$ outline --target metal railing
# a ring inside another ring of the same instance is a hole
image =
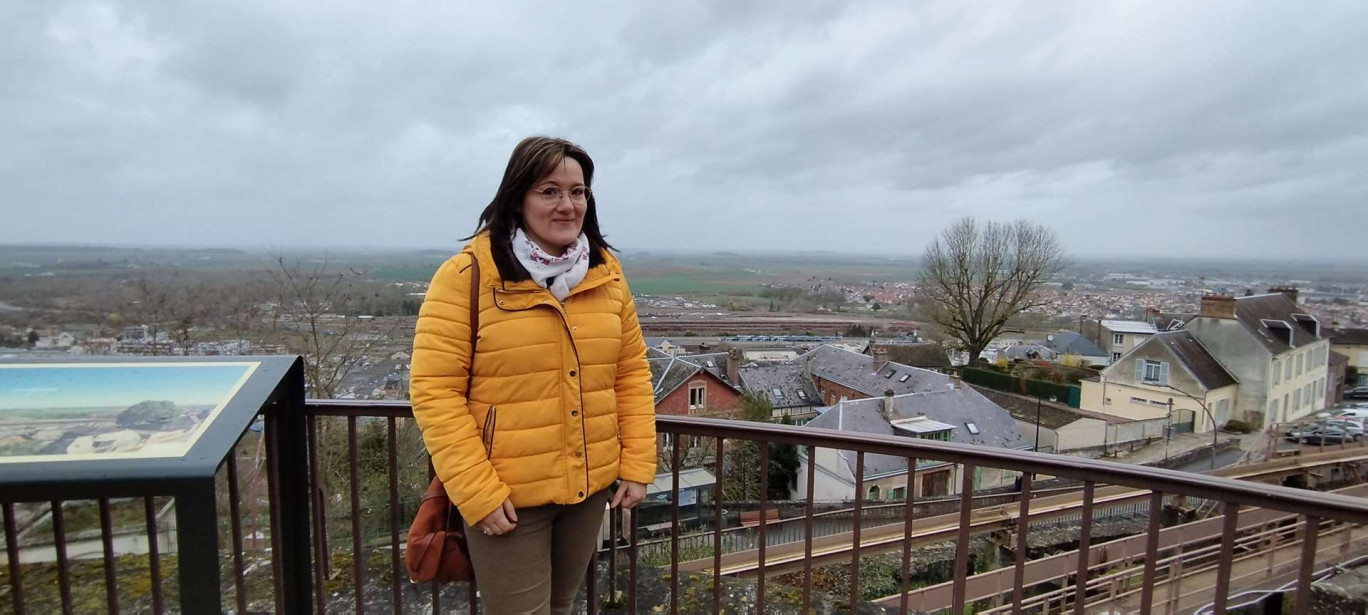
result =
[[[855,466],[846,484],[852,497],[865,492],[864,469],[873,454],[907,459],[909,469],[899,485],[909,497],[900,504],[852,502],[849,510],[823,514],[813,512],[819,473],[827,491],[837,482],[813,462],[801,467],[795,486],[805,496],[784,506],[803,515],[739,529],[726,527],[721,506],[711,506],[704,533],[686,536],[675,530],[663,540],[643,541],[636,515],[610,510],[604,544],[586,574],[585,610],[639,612],[658,606],[670,612],[738,610],[730,597],[740,582],[749,596],[743,608],[763,613],[778,577],[798,594],[789,606],[807,612],[819,598],[840,609],[872,600],[862,585],[862,556],[884,554],[897,557],[898,609],[907,612],[913,550],[938,543],[953,549],[945,603],[918,606],[965,612],[973,540],[994,540],[1011,555],[1012,582],[994,598],[1015,612],[1064,608],[1076,613],[1104,603],[1147,614],[1157,606],[1154,588],[1166,584],[1177,565],[1211,570],[1210,611],[1224,613],[1227,596],[1241,594],[1253,572],[1231,575],[1228,566],[1258,541],[1295,546],[1303,556],[1293,572],[1282,564],[1275,571],[1293,576],[1298,612],[1304,612],[1311,582],[1326,563],[1363,554],[1357,528],[1368,521],[1368,499],[1089,459],[906,438],[707,418],[659,416],[658,433],[711,439],[712,503],[725,503],[724,482],[739,471],[759,474],[758,518],[780,505],[768,498],[771,448],[782,445],[802,447],[811,461],[820,449],[853,451]],[[246,433],[233,460],[221,470],[221,504],[225,611],[328,612],[440,612],[461,601],[472,613],[479,612],[476,586],[413,585],[406,579],[401,538],[431,471],[406,402],[312,401],[300,417],[270,417],[263,434]],[[169,554],[158,555],[158,539],[119,555],[110,540],[118,531],[107,503],[96,503],[103,546],[87,587],[72,583],[77,563],[67,556],[62,504],[49,505],[56,564],[23,562],[20,535],[34,523],[43,505],[4,503],[7,564],[0,601],[13,612],[79,611],[80,592],[104,591],[104,609],[176,611],[172,578],[161,578]],[[1076,570],[1046,591],[1024,578],[1031,551],[1026,530],[1062,525],[1078,526]],[[1160,532],[1175,522],[1166,513],[1176,498],[1220,502],[1221,530],[1205,542],[1160,545]],[[1119,571],[1097,566],[1106,561],[1104,544],[1092,547],[1094,522],[1113,517],[1144,519],[1143,544]],[[307,514],[309,562],[281,565],[271,527],[303,527],[277,518],[283,509]],[[956,464],[958,493],[951,499],[918,498],[917,460]],[[975,467],[1004,469],[1022,473],[1021,492],[975,497]],[[306,445],[297,455],[262,459],[260,443],[282,433],[303,433]],[[680,528],[679,449],[663,451],[671,458],[670,527]],[[649,551],[662,562],[649,581],[665,586],[665,604],[641,603]],[[296,464],[308,466],[307,490],[279,491],[280,468]],[[815,567],[849,566],[848,586],[814,588]],[[132,517],[149,537],[163,532],[150,497]],[[151,599],[115,581],[134,566],[150,577]],[[757,467],[727,467],[727,459],[745,442],[757,442]],[[1035,476],[1079,481],[1080,489],[1032,493]],[[59,596],[40,600],[39,582],[54,564]],[[1275,512],[1283,522],[1241,526],[1240,515],[1262,518]],[[1334,550],[1316,547],[1321,535],[1345,542]],[[845,524],[819,532],[823,518]]]

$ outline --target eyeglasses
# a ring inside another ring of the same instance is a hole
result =
[[[536,194],[540,195],[543,201],[547,204],[553,204],[558,203],[563,195],[568,195],[569,199],[574,203],[585,203],[590,193],[590,189],[585,186],[578,186],[571,189],[567,192],[555,186],[548,186],[532,191]]]

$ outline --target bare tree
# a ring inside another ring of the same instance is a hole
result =
[[[1040,291],[1041,285],[1065,267],[1066,259],[1054,233],[1043,226],[1022,219],[1011,223],[981,222],[967,216],[948,227],[925,251],[920,278],[920,290],[930,317],[968,352],[970,365],[974,363],[988,344],[1002,332],[1009,319],[1026,310],[1044,305],[1045,301]]]
[[[147,326],[149,339],[149,351],[155,354],[159,352],[157,344],[159,335],[162,331],[163,321],[167,319],[175,300],[172,283],[165,279],[153,279],[150,275],[143,273],[132,280],[131,289],[133,297],[130,308],[140,324]],[[169,277],[174,281],[174,273]]]
[[[332,399],[339,392],[348,374],[364,360],[371,349],[389,337],[395,330],[379,331],[372,320],[364,320],[352,312],[356,284],[362,278],[360,273],[350,269],[330,271],[327,257],[309,266],[297,261],[291,263],[282,255],[275,255],[269,274],[274,289],[275,313],[271,325],[272,331],[291,352],[304,356],[306,381],[311,397]]]

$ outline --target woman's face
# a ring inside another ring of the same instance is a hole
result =
[[[585,185],[582,167],[577,161],[567,156],[547,175],[536,182],[525,196],[522,211],[526,234],[548,254],[560,255],[576,241],[581,232],[587,207],[587,189]]]

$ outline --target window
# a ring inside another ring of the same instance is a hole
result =
[[[980,430],[974,422],[966,422],[965,425],[970,434],[977,435],[981,433]]]
[[[951,440],[951,430],[947,429],[945,430],[930,432],[925,432],[918,435],[918,438],[923,439],[948,442]]]
[[[1218,401],[1215,414],[1216,423],[1218,426],[1223,425],[1229,420],[1229,399],[1223,399]]]
[[[905,374],[899,378],[898,382],[902,383],[907,381],[910,377],[910,374]]]
[[[1293,398],[1293,408],[1296,410],[1300,410],[1302,405],[1301,400],[1302,400],[1301,389],[1299,388],[1294,391]]]
[[[1108,397],[1104,399],[1104,405],[1109,405],[1112,403],[1112,399]]]
[[[1296,374],[1300,375],[1304,373],[1304,363],[1305,353],[1299,353],[1296,358]]]
[[[800,400],[807,400],[807,397],[805,391],[799,390],[797,394]]]
[[[1122,353],[1118,352],[1113,352],[1112,355],[1112,362],[1114,363],[1120,360]]]
[[[706,404],[706,383],[691,383],[689,390],[689,410],[694,411],[703,409]]]
[[[1147,399],[1136,397],[1130,397],[1130,403],[1143,404],[1149,403]]]
[[[1149,400],[1149,404],[1152,406],[1161,407],[1167,407],[1167,402],[1158,401],[1154,400]]]
[[[896,373],[896,369],[889,369],[882,375],[886,378],[890,378]]]
[[[1278,416],[1278,400],[1275,398],[1269,401],[1268,412],[1268,421],[1272,422],[1276,422],[1280,420]]]
[[[1166,385],[1168,382],[1168,363],[1149,360],[1141,360],[1136,363],[1137,367],[1136,372],[1137,380],[1147,383]]]
[[[1276,387],[1281,381],[1282,377],[1282,363],[1274,361],[1272,371],[1273,383]]]
[[[1116,333],[1113,336],[1113,345],[1124,345],[1124,334]]]
[[[783,398],[783,393],[779,388],[775,388],[771,390],[775,398]]]

